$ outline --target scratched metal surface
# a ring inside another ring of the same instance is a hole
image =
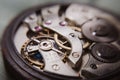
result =
[[[48,2],[56,2],[60,1],[58,2],[62,1],[60,2],[67,1],[73,1],[73,0],[0,0],[0,38],[1,40],[2,36],[4,30],[11,20],[19,13],[23,10],[24,10],[35,5],[42,4]],[[120,4],[119,6],[120,0],[75,0],[74,1],[88,3],[96,5],[101,7],[104,8],[108,9],[120,15]],[[6,72],[4,67],[2,55],[1,50],[0,52],[0,80],[13,80],[8,74],[7,76],[7,72]]]

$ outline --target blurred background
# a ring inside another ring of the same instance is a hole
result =
[[[72,2],[70,1],[74,2],[72,1],[76,2],[87,3],[95,5],[104,9],[107,9],[119,15],[120,15],[120,0],[0,0],[0,39],[2,38],[2,34],[4,30],[11,20],[18,14],[22,11],[30,7],[37,5],[49,3],[56,2]],[[4,66],[1,51],[0,54],[0,80],[13,80],[8,74],[7,76],[7,71],[6,73]]]

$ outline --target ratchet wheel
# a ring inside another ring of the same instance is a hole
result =
[[[5,66],[7,70],[8,73],[16,79],[14,80],[120,80],[120,44],[118,44],[120,41],[120,21],[119,16],[116,15],[105,10],[102,10],[93,6],[87,5],[89,4],[67,3],[53,3],[55,4],[50,4],[37,6],[24,11],[24,12],[19,15],[10,23],[6,29],[2,38],[2,51],[4,59]]]

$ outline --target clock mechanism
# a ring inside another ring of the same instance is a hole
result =
[[[36,9],[28,14],[21,20],[20,21],[16,31],[15,32],[13,42],[19,55],[26,64],[31,67],[37,71],[41,73],[47,73],[48,75],[46,76],[51,77],[56,79],[60,79],[64,80],[72,78],[70,79],[80,80],[87,79],[91,79],[95,78],[100,77],[113,72],[120,68],[120,45],[117,43],[120,42],[120,27],[119,20],[115,17],[108,13],[91,6],[82,4],[73,3],[71,4],[57,4],[44,7]],[[58,77],[56,78],[55,76],[51,76],[51,74],[53,75],[57,75]],[[68,77],[66,78],[64,79],[64,77]]]

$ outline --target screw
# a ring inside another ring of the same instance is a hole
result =
[[[75,37],[75,34],[73,33],[68,34],[72,37]]]
[[[53,67],[52,68],[56,71],[58,71],[60,69],[59,65],[55,64],[51,66]]]
[[[61,21],[59,24],[62,26],[66,26],[67,24],[67,22],[65,21]]]
[[[93,69],[97,69],[97,68],[96,64],[90,64],[90,67]]]
[[[49,25],[53,22],[50,20],[49,20],[45,21],[46,26],[47,25]]]
[[[79,53],[75,52],[73,54],[72,52],[72,56],[75,58],[78,58],[79,57]]]
[[[43,46],[47,47],[49,45],[47,43],[43,43]]]

